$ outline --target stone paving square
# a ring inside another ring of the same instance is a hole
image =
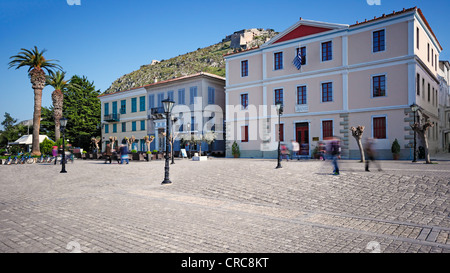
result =
[[[6,253],[282,253],[450,253],[450,198],[450,161],[441,161],[431,165],[406,161],[381,161],[383,171],[365,172],[362,162],[340,160],[341,176],[331,176],[331,163],[316,160],[282,161],[283,169],[275,169],[277,160],[212,158],[204,162],[177,159],[170,169],[171,185],[161,186],[164,176],[164,161],[141,162],[131,161],[129,165],[106,164],[101,160],[78,160],[66,166],[67,174],[60,174],[61,165],[39,164],[6,166],[0,164],[0,253]]]

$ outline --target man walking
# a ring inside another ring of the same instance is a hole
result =
[[[332,156],[332,163],[334,168],[333,173],[333,175],[339,175],[340,173],[338,163],[338,159],[340,159],[340,152],[341,150],[339,141],[337,138],[333,138],[330,143],[330,149],[329,147],[331,158]]]
[[[365,171],[370,172],[369,167],[369,161],[371,161],[378,167],[378,171],[382,171],[381,167],[379,163],[375,161],[375,156],[376,158],[374,147],[374,140],[371,138],[369,138],[366,142],[364,147],[365,153],[365,154],[367,157],[365,164]]]

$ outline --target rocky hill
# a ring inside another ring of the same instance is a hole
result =
[[[182,55],[167,60],[153,61],[151,64],[143,65],[137,70],[123,76],[116,80],[104,93],[109,94],[141,86],[155,82],[155,79],[161,81],[202,72],[206,72],[225,77],[225,63],[223,55],[232,52],[261,45],[279,33],[271,29],[267,30],[259,29],[256,33],[253,28],[250,38],[246,30],[236,32],[232,35],[228,36],[219,43]],[[240,48],[235,46],[231,47],[230,45],[240,44]],[[245,39],[243,38],[246,32]]]

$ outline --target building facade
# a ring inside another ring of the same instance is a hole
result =
[[[447,61],[439,61],[439,81],[440,79],[439,97],[439,151],[446,152],[450,153],[450,63]]]
[[[401,159],[412,158],[413,132],[410,127],[414,118],[409,106],[415,103],[419,105],[424,116],[434,123],[438,123],[438,99],[439,81],[437,77],[439,54],[443,50],[420,9],[412,8],[351,25],[326,23],[302,19],[289,28],[258,48],[226,55],[226,100],[227,156],[231,156],[230,146],[235,141],[239,144],[242,157],[277,157],[278,130],[282,142],[289,143],[293,140],[300,144],[302,154],[310,155],[320,142],[332,136],[340,137],[342,141],[342,157],[347,158],[359,158],[359,150],[349,128],[365,125],[364,137],[377,139],[377,151],[381,158],[392,159],[391,146],[396,138],[401,146]],[[432,127],[430,139],[430,151],[435,151],[438,145],[437,129]],[[274,106],[277,100],[284,102],[280,125]],[[295,66],[293,62],[297,55],[301,56],[301,68]]]
[[[170,97],[175,103],[171,116],[175,118],[170,134],[175,136],[174,151],[178,152],[185,146],[180,142],[181,135],[192,134],[200,135],[212,130],[216,132],[218,136],[217,140],[209,146],[202,142],[202,151],[224,153],[223,124],[225,96],[224,92],[225,78],[202,72],[197,74],[154,83],[133,89],[99,96],[102,106],[102,130],[103,150],[110,137],[116,137],[119,144],[123,143],[124,139],[133,136],[137,139],[132,148],[138,151],[147,151],[144,136],[155,137],[150,146],[150,150],[165,151],[166,118],[164,112],[162,101]],[[199,150],[201,147],[191,147],[191,150]]]

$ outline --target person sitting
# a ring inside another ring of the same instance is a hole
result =
[[[105,164],[106,164],[108,160],[111,165],[112,163],[112,152],[110,144],[106,144],[106,150],[104,156],[105,154]]]

